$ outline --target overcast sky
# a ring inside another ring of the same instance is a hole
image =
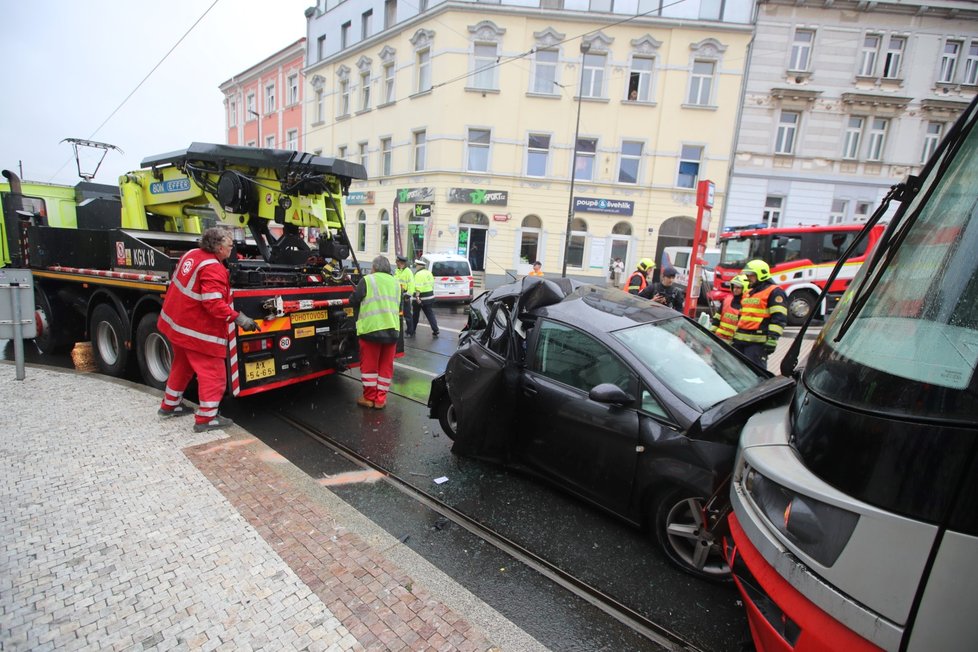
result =
[[[316,0],[220,0],[208,11],[214,0],[0,0],[0,70],[6,90],[0,103],[0,167],[16,171],[21,163],[25,179],[74,185],[78,180],[71,144],[59,142],[68,137],[112,143],[125,153],[109,151],[94,181],[115,185],[120,174],[139,168],[140,161],[148,156],[186,148],[192,141],[225,143],[225,118],[220,84],[305,35],[304,9]],[[206,15],[105,126],[100,126],[206,11]]]

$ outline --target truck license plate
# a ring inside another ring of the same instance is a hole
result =
[[[276,372],[275,363],[273,358],[269,358],[253,362],[245,363],[245,381],[249,382],[274,376]]]

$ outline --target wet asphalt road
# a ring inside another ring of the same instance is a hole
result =
[[[443,370],[465,318],[462,312],[440,307],[437,314],[443,335],[434,340],[423,319],[416,339],[407,341],[405,356],[396,360],[393,391],[385,411],[365,410],[354,404],[361,391],[356,371],[240,400],[225,399],[221,410],[315,479],[359,468],[281,419],[282,413],[354,451],[416,487],[611,596],[660,625],[693,648],[705,650],[736,650],[751,637],[733,585],[704,582],[674,569],[645,534],[536,479],[490,464],[451,455],[451,441],[443,435],[436,420],[428,419],[426,403],[431,378]],[[541,575],[412,499],[388,481],[330,486],[335,493],[551,649],[573,651],[663,649]],[[27,342],[27,360],[70,366],[70,358],[39,358]],[[2,357],[13,358],[12,347],[6,346]],[[432,480],[446,476],[449,481],[439,485]]]

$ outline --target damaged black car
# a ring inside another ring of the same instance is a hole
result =
[[[648,529],[669,560],[690,574],[720,580],[729,574],[714,526],[723,520],[724,486],[732,467],[739,433],[747,417],[768,404],[784,399],[794,382],[753,366],[694,321],[664,306],[620,291],[571,281],[529,277],[478,296],[472,304],[468,323],[444,373],[432,381],[428,412],[453,441],[452,453],[496,462],[544,478],[637,526]]]

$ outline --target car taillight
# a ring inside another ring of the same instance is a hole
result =
[[[474,278],[472,277],[468,277],[469,284],[469,288],[472,289],[474,289]]]
[[[824,566],[828,567],[834,564],[851,536],[859,519],[859,515],[797,493],[767,478],[750,468],[744,477],[744,486],[770,523],[800,549]]]
[[[264,338],[241,341],[240,346],[243,353],[253,353],[272,350],[274,345],[274,338],[268,337],[270,338]]]

